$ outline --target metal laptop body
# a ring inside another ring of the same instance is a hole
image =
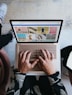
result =
[[[32,53],[30,60],[31,61],[35,60],[36,57],[40,55],[41,55],[40,49],[46,49],[53,53],[54,55],[54,63],[57,70],[58,71],[62,72],[61,71],[60,60],[60,51],[58,41],[62,25],[63,20],[10,20],[11,25],[15,35],[17,41],[16,48],[16,61],[15,68],[19,67],[18,66],[18,58],[19,52],[23,50],[23,51],[30,50]],[[31,70],[28,74],[29,75],[40,75],[42,74],[43,76],[44,72],[38,68],[38,66],[37,66]]]

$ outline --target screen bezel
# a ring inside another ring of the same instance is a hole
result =
[[[10,23],[15,36],[17,43],[58,43],[59,38],[62,26],[63,22],[63,20],[59,19],[54,20],[56,19],[52,20],[16,20],[12,19],[11,21],[10,19]],[[12,22],[14,22],[15,21],[19,21],[17,22],[22,21],[34,21],[32,22],[37,21],[46,21],[44,22],[51,21],[51,22],[54,21],[52,22],[57,21],[55,22],[59,21],[58,22],[60,21],[61,23],[58,35],[57,40],[58,41],[50,42],[44,42],[46,41],[42,42],[38,41],[40,42],[20,42],[18,41],[15,33],[13,27]]]

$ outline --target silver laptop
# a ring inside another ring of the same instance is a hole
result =
[[[20,56],[18,56],[20,52],[20,51],[24,50],[23,51],[29,50],[33,52],[32,53],[30,60],[31,61],[35,60],[37,57],[37,56],[41,55],[43,56],[40,50],[41,49],[46,49],[53,53],[54,55],[54,62],[55,66],[58,71],[61,71],[60,60],[60,51],[58,41],[60,34],[61,29],[63,20],[10,20],[11,25],[17,41],[16,48],[16,61],[15,68],[18,68],[18,57]],[[45,73],[37,67],[39,66],[36,65],[35,68],[34,68],[27,74],[32,75],[37,75],[35,74],[39,75],[38,74],[40,75]]]

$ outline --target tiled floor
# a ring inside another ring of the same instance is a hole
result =
[[[7,15],[6,15],[3,27],[3,32],[5,32],[5,33],[9,31],[11,28],[9,21],[11,19],[53,19],[60,18],[60,19],[65,17],[67,15],[64,15],[65,11],[66,10],[62,9],[64,7],[62,3],[57,2],[53,3],[52,1],[55,1],[53,0],[0,0],[0,3],[3,2],[7,3],[8,7]],[[14,56],[15,58],[15,40],[13,40],[13,42],[9,44],[10,45],[6,47],[7,52],[9,55],[11,61],[14,62],[14,58],[11,59],[11,56]],[[72,91],[71,93],[72,89],[68,78],[69,77],[63,76],[62,77],[63,82],[66,87],[68,94],[68,95],[72,95]],[[12,52],[11,54],[8,52]],[[65,0],[66,2],[68,1],[66,0]],[[61,1],[63,0],[59,0]],[[67,11],[66,13],[68,13]],[[55,0],[56,1],[58,0]],[[70,3],[69,4],[70,6]],[[11,48],[12,47],[14,48]]]

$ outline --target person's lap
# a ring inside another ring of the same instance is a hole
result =
[[[48,78],[48,76],[40,76],[38,81],[37,79],[36,81],[36,76],[26,76],[25,81],[24,79],[24,83],[21,89],[21,93],[26,94],[24,93],[30,89],[31,91],[32,89],[35,95],[35,90],[34,92],[35,87],[38,87],[40,91],[42,94],[43,95],[52,95],[52,92],[49,91],[52,91]]]
[[[41,76],[39,79],[39,87],[42,94],[43,92],[43,95],[52,95],[52,89],[50,85],[50,83],[48,77],[49,76]]]

